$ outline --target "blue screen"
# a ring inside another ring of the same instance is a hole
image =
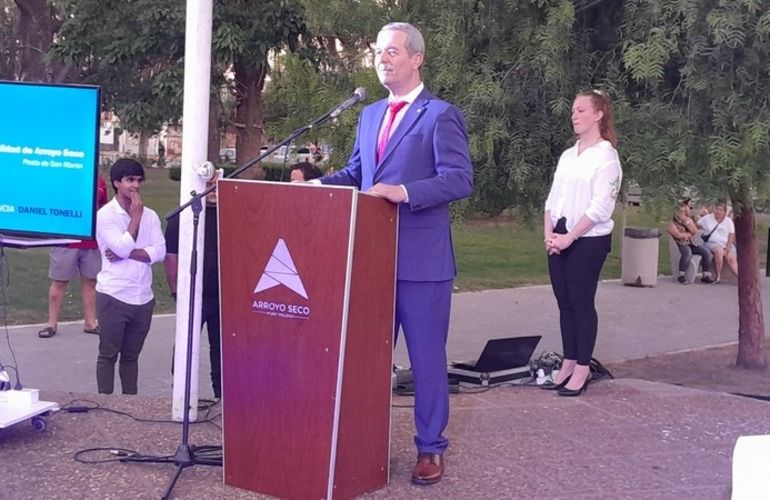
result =
[[[56,237],[82,239],[94,239],[98,148],[100,92],[98,87],[86,86],[36,84],[0,81],[0,220],[0,234],[13,234],[34,237]]]

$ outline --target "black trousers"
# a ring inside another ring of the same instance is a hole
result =
[[[203,296],[202,300],[201,311],[201,327],[206,326],[210,348],[209,352],[211,371],[211,380],[214,397],[221,398],[221,331],[220,308],[219,300],[218,296],[212,297]],[[172,351],[171,364],[171,374],[174,375],[174,354]]]
[[[213,298],[203,297],[202,304],[201,323],[206,324],[210,348],[209,353],[210,359],[212,388],[214,393],[214,397],[221,398],[221,335],[220,312],[219,301],[218,297]]]
[[[557,255],[548,255],[549,272],[553,291],[558,303],[560,315],[560,326],[565,359],[575,360],[582,365],[588,365],[592,356],[596,341],[598,325],[598,317],[595,307],[595,298],[599,277],[602,267],[611,248],[611,235],[594,237],[582,237],[573,242],[571,246]]]
[[[138,366],[138,359],[147,335],[150,329],[155,300],[141,305],[128,304],[102,293],[96,292],[96,308],[100,329],[99,351],[96,369],[98,393],[112,394],[114,389],[114,373],[115,363],[119,360],[119,374],[123,394],[137,394]]]

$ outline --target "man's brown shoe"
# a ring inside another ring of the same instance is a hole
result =
[[[444,460],[443,455],[437,454],[419,453],[417,463],[414,469],[411,482],[417,485],[431,485],[439,482],[443,478],[444,468]]]

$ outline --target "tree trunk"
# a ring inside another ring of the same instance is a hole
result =
[[[252,61],[238,61],[234,64],[237,86],[236,107],[234,120],[237,132],[236,144],[237,162],[240,166],[259,156],[263,138],[262,94],[266,73],[265,66],[254,70]],[[240,178],[255,179],[264,179],[265,175],[263,168],[258,164],[240,174]]]
[[[18,38],[18,67],[16,73],[16,78],[23,81],[42,82],[51,80],[44,57],[59,26],[55,18],[54,7],[50,5],[47,0],[14,0],[19,12],[18,23],[16,31]]]
[[[216,165],[220,163],[221,161],[219,154],[221,143],[221,134],[219,121],[221,114],[220,101],[213,96],[210,99],[209,122],[208,140],[207,159]]]
[[[138,155],[142,158],[149,162],[148,156],[149,150],[149,135],[145,132],[140,132],[139,137],[139,144]]]
[[[734,203],[740,208],[734,220],[735,224],[738,268],[739,339],[737,365],[743,368],[763,370],[767,368],[767,359],[763,348],[764,332],[763,310],[759,280],[758,251],[757,247],[754,210],[752,206],[744,201],[733,199]]]

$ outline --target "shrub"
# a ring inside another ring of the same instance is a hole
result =
[[[281,163],[276,163],[262,162],[262,167],[265,173],[265,181],[283,181],[288,182],[290,178],[291,165],[285,165]],[[181,167],[175,165],[174,167],[168,168],[169,178],[174,181],[181,181]],[[221,164],[216,167],[223,169],[225,177],[228,177],[240,167],[229,164]]]

